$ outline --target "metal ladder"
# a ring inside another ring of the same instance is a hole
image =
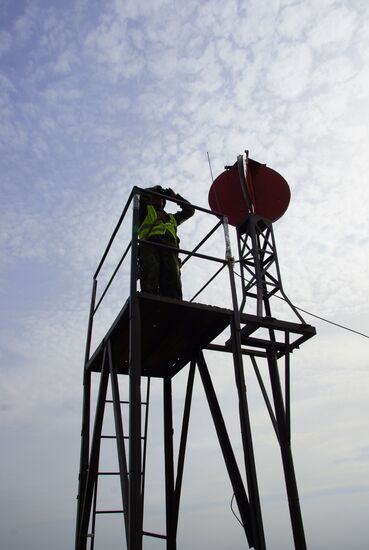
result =
[[[96,527],[96,515],[122,514],[124,517],[125,511],[124,509],[97,509],[98,499],[98,483],[99,477],[106,476],[121,476],[125,472],[115,471],[98,471],[97,474],[94,489],[91,524],[91,531],[87,535],[88,539],[90,539],[90,550],[94,550]],[[147,380],[145,401],[141,401],[141,406],[145,407],[144,420],[144,425],[143,434],[141,438],[143,444],[142,455],[141,485],[142,497],[142,513],[143,515],[144,501],[145,480],[146,466],[147,436],[148,432],[148,422],[150,395],[151,378],[149,376]],[[100,440],[107,439],[117,439],[117,435],[101,435]],[[129,401],[119,399],[119,405],[129,405]],[[105,404],[114,404],[114,399],[105,399]],[[125,436],[123,429],[122,431],[124,440],[129,440],[129,436]],[[127,477],[126,481],[128,482],[129,473],[127,470]],[[119,392],[118,385],[115,390]],[[142,533],[144,534],[151,535],[148,533]]]

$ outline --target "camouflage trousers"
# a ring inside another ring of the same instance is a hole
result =
[[[153,245],[147,244],[140,244],[139,256],[140,262],[140,275],[141,291],[179,299],[182,299],[182,290],[180,268],[180,263],[177,251],[168,249]],[[156,241],[165,244],[171,244],[163,241],[159,240]],[[151,242],[155,242],[153,238]]]

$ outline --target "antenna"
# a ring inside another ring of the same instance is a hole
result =
[[[209,153],[208,151],[207,153],[208,162],[209,166],[210,172],[212,182],[214,182],[214,180],[211,164]]]
[[[221,203],[219,199],[217,190],[218,189],[214,188],[214,194],[216,206],[216,208],[220,213],[221,211]],[[209,153],[207,150],[207,155],[209,167],[212,183],[212,189],[214,186],[214,180],[213,175],[210,158]]]

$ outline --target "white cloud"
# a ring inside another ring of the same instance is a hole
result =
[[[61,102],[68,101],[73,101],[80,98],[82,94],[80,90],[74,88],[70,88],[67,86],[49,86],[43,93],[46,99],[51,103],[57,104]]]
[[[164,1],[91,3],[80,0],[67,10],[54,3],[44,10],[29,7],[0,37],[5,58],[0,81],[2,172],[1,194],[2,262],[1,281],[5,329],[2,333],[3,403],[2,420],[5,436],[27,418],[55,418],[55,403],[63,409],[59,418],[68,418],[70,431],[61,437],[67,453],[71,451],[71,432],[80,430],[81,365],[87,320],[90,279],[133,185],[165,184],[196,203],[206,207],[210,180],[206,151],[210,152],[215,177],[247,147],[253,157],[283,174],[292,188],[292,202],[285,216],[274,226],[286,294],[299,306],[365,331],[368,312],[365,297],[368,279],[367,254],[369,228],[367,180],[368,166],[368,38],[365,25],[367,7],[360,3],[310,2],[199,2],[175,3]],[[323,541],[322,550],[332,549],[334,517],[345,512],[348,521],[339,526],[340,544],[353,545],[348,508],[356,508],[364,526],[367,497],[349,493],[340,499],[331,495],[348,487],[353,470],[356,485],[366,478],[367,464],[356,470],[353,457],[358,456],[365,427],[367,352],[363,342],[317,320],[319,335],[293,356],[294,451],[311,540]],[[285,549],[290,543],[287,507],[284,498],[282,472],[270,457],[278,458],[272,431],[254,382],[248,381],[263,497],[266,497],[267,538]],[[195,475],[201,458],[209,447],[209,460],[217,451],[217,444],[203,404],[203,392],[196,387],[196,410],[202,424],[193,428],[191,475]],[[128,273],[124,268],[107,300],[106,310],[101,312],[96,341],[101,337],[128,293]],[[235,418],[230,359],[222,358],[212,364],[226,413]],[[183,268],[185,296],[191,296],[213,271],[202,262]],[[180,229],[183,246],[190,249],[209,226],[198,214]],[[224,517],[223,496],[228,487],[220,457],[210,466],[224,491],[215,498],[212,518]],[[129,220],[109,259],[98,288],[108,278],[129,237]],[[223,289],[227,284],[227,275],[203,294],[212,303],[227,301]],[[222,255],[224,246],[222,235],[207,248]],[[60,517],[70,516],[70,495],[66,495]],[[354,532],[360,549],[365,537],[361,526]],[[73,467],[61,468],[60,479],[70,478]],[[183,529],[183,541],[193,545],[192,534]],[[349,438],[341,440],[339,426],[344,424]],[[192,488],[186,494],[188,509],[193,505]],[[338,465],[334,458],[340,453],[348,459]],[[19,539],[9,550],[29,544]],[[20,454],[16,442],[7,452]],[[273,494],[283,506],[274,507]],[[26,520],[16,515],[17,526]],[[34,501],[43,502],[36,490]],[[233,530],[227,521],[226,536]]]
[[[356,28],[357,28],[358,17],[355,10],[346,5],[332,10],[315,20],[314,26],[308,34],[307,39],[311,41],[314,47],[317,48],[328,46],[335,44],[339,46],[339,49],[343,50],[348,46]]]
[[[306,44],[292,45],[287,44],[278,47],[271,69],[267,71],[266,78],[267,84],[269,91],[276,93],[284,99],[289,100],[296,98],[298,95],[309,90],[311,71],[313,60],[310,48]]]
[[[316,70],[312,80],[314,86],[319,87],[329,84],[330,88],[336,84],[338,86],[342,83],[355,77],[358,73],[358,69],[352,59],[346,56],[337,56],[333,59],[330,59],[325,62],[319,64]]]
[[[60,54],[60,55],[53,66],[55,73],[64,75],[70,73],[71,69],[71,65],[76,62],[77,59],[75,55],[70,52],[64,52]]]
[[[120,16],[121,20],[124,20],[130,18],[135,19],[141,16],[156,14],[160,10],[166,6],[170,5],[170,0],[151,0],[147,1],[141,0],[136,1],[134,0],[113,0],[113,4],[116,14]]]
[[[173,78],[176,74],[177,64],[177,54],[175,48],[169,48],[160,51],[159,55],[155,55],[155,52],[152,60],[148,59],[148,67],[151,72],[155,78],[158,78],[163,81],[164,80]]]
[[[313,23],[315,19],[311,4],[311,3],[305,2],[296,4],[292,3],[289,5],[283,6],[277,18],[276,30],[278,34],[282,39],[294,41],[303,41],[306,37],[306,33]],[[290,47],[294,47],[292,43]]]
[[[8,31],[2,30],[0,32],[0,56],[10,50],[12,42],[12,38],[10,33]]]
[[[16,37],[18,41],[23,42],[29,40],[34,33],[39,21],[40,17],[42,17],[42,12],[37,5],[33,4],[28,4],[25,8],[24,13],[17,18],[14,24],[14,29]]]
[[[322,94],[321,96],[317,96],[314,102],[319,109],[327,116],[332,120],[345,114],[349,98],[346,93],[338,91],[336,92],[333,97],[326,94]]]
[[[16,92],[16,89],[14,85],[9,78],[7,78],[4,74],[0,74],[1,89],[2,95],[1,94],[2,102],[2,103],[6,103],[6,100],[9,99],[10,94]]]
[[[100,64],[102,68],[108,68],[110,73],[110,78],[115,80],[121,78],[130,78],[141,73],[144,65],[142,59],[138,56],[129,42],[127,34],[127,23],[120,21],[114,20],[114,16],[109,16],[105,15],[97,28],[90,31],[85,41],[86,51],[90,56],[94,56]]]

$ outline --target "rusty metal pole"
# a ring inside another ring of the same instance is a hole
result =
[[[83,498],[85,491],[88,469],[90,438],[90,420],[91,380],[91,373],[86,371],[86,366],[89,359],[90,353],[92,334],[93,321],[96,298],[97,281],[94,277],[92,288],[88,327],[86,341],[83,380],[83,394],[82,417],[81,442],[80,463],[77,511],[76,528],[75,545],[76,549],[78,548],[81,517],[82,516]]]
[[[233,258],[231,252],[227,218],[224,218],[223,227],[224,227],[226,246],[226,258],[228,262],[229,273],[233,307],[233,317],[231,323],[231,335],[235,378],[239,401],[239,413],[243,448],[245,465],[251,511],[251,518],[254,542],[256,550],[266,550],[261,508],[258,487],[256,469],[248,407],[246,387],[243,365],[241,346],[240,323],[240,315],[238,307],[237,294],[233,269]]]
[[[172,383],[170,377],[165,377],[163,381],[163,394],[164,398],[163,402],[164,420],[164,439],[165,461],[165,482],[166,504],[166,532],[167,542],[166,546],[167,550],[176,550],[176,532],[175,509],[175,496],[174,473],[173,450],[173,424],[172,401]]]
[[[272,391],[278,428],[280,448],[285,478],[291,521],[294,541],[296,550],[306,550],[306,543],[297,485],[290,442],[289,425],[284,406],[283,397],[278,369],[277,358],[275,348],[272,343],[266,350]]]
[[[130,303],[130,346],[129,369],[129,493],[128,497],[129,503],[128,513],[129,517],[128,550],[142,550],[142,527],[143,517],[142,510],[141,463],[141,367],[141,332],[140,313],[137,292],[137,271],[138,249],[139,205],[139,195],[134,195],[133,202],[132,237],[131,260]]]

